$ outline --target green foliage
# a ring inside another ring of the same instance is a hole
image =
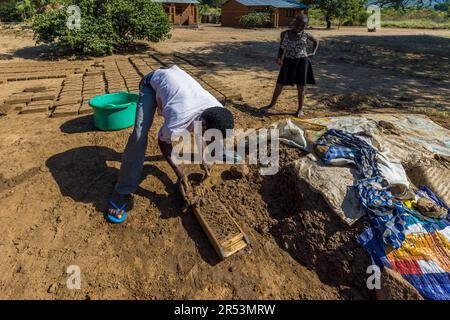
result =
[[[381,15],[381,19],[382,27],[414,28],[431,29],[449,29],[450,27],[449,13],[445,11],[439,11],[435,9],[427,8],[429,9],[419,9],[416,7],[408,7],[401,9],[397,9],[391,6],[392,7],[382,8]],[[366,26],[367,19],[369,15],[364,7],[362,7],[358,10],[350,10],[348,14],[344,15],[340,18],[336,16],[331,19],[331,23],[347,26]],[[323,26],[326,26],[325,12],[318,8],[313,8],[309,10],[310,25]]]
[[[311,7],[320,11],[325,19],[327,28],[331,28],[332,22],[334,19],[340,25],[349,20],[353,21],[361,16],[361,11],[365,2],[364,0],[304,0],[305,3],[311,5]]]
[[[204,4],[200,4],[199,7],[199,14],[201,15],[206,14],[217,15],[221,15],[221,8],[219,7],[211,7],[208,5]]]
[[[33,18],[36,13],[40,13],[44,11],[48,5],[50,5],[59,2],[58,0],[8,0],[4,1],[0,7],[0,22],[20,22],[29,20]]]
[[[200,6],[203,5],[205,5],[209,7],[216,8],[220,8],[222,3],[222,1],[220,0],[200,0]]]
[[[117,49],[122,48],[137,40],[145,40],[156,42],[163,40],[170,36],[170,23],[161,4],[145,0],[64,0],[62,8],[49,8],[35,16],[32,27],[38,42],[56,45],[64,51],[84,55],[92,55],[96,56],[112,54]],[[69,28],[67,22],[72,20],[67,9],[69,5],[77,5],[81,10],[80,28]]]
[[[8,2],[2,4],[0,8],[0,22],[18,22],[22,21],[22,17],[20,13],[17,10],[15,1],[6,1]]]
[[[254,28],[271,27],[271,17],[270,13],[264,12],[251,12],[241,17],[240,21],[242,25],[248,28]]]
[[[36,11],[36,7],[32,0],[20,0],[16,2],[16,9],[17,11],[20,15],[22,20],[26,20],[31,19],[34,15]]]
[[[382,26],[387,27],[411,28],[434,29],[438,28],[445,29],[449,29],[450,25],[449,16],[447,12],[430,9],[418,9],[413,7],[409,7],[401,10],[397,10],[393,8],[382,9],[381,15],[382,17]]]
[[[448,15],[450,14],[450,0],[445,0],[444,2],[436,4],[434,7],[434,9],[438,11],[447,12],[447,16]]]

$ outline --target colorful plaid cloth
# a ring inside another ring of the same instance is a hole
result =
[[[436,222],[428,222],[408,214],[405,229],[405,239],[401,247],[396,249],[387,246],[375,228],[370,228],[358,236],[357,240],[367,251],[370,255],[374,264],[376,264],[380,267],[387,267],[393,269],[402,275],[403,278],[416,288],[425,299],[438,300],[450,300],[450,220],[446,219]]]
[[[380,175],[376,164],[376,151],[367,143],[354,135],[337,130],[329,130],[317,141],[318,145],[328,146],[328,150],[323,157],[325,163],[332,164],[336,160],[343,159],[352,161],[359,170],[362,176],[354,185],[361,205],[369,215],[372,227],[363,232],[358,238],[359,243],[363,245],[371,256],[373,261],[381,267],[386,266],[397,271],[418,290],[425,299],[450,299],[450,220],[420,219],[421,215],[394,198],[385,179]],[[450,211],[447,205],[427,187],[421,187],[417,195],[427,198]]]
[[[387,188],[385,179],[380,176],[371,178],[363,179],[357,181],[354,186],[356,190],[361,205],[369,215],[372,225],[378,232],[383,239],[385,244],[392,247],[397,248],[401,247],[402,243],[405,239],[404,231],[405,233],[406,218],[404,214],[405,210],[401,202],[397,201],[394,201],[391,191]]]

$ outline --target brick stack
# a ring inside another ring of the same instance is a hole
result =
[[[133,66],[128,58],[119,58],[121,59],[116,59],[117,66],[119,70],[120,73],[125,81],[126,86],[129,92],[139,92],[139,85],[141,78],[141,77],[137,71]]]
[[[154,69],[148,65],[144,59],[147,57],[133,57],[129,59],[131,63],[138,72],[140,75],[142,77],[154,71]]]
[[[53,88],[48,88],[45,86],[35,86],[27,88],[22,91],[13,94],[4,101],[3,110],[9,112],[13,110],[19,112],[19,114],[40,113],[45,113],[49,111],[53,106],[54,100],[57,93],[57,89]]]
[[[114,58],[107,58],[109,59],[105,59],[104,66],[105,77],[106,83],[106,88],[108,93],[112,93],[116,92],[125,91],[127,90],[126,85],[122,76],[120,73],[115,60]]]
[[[51,115],[53,117],[61,117],[66,116],[77,115],[82,101],[83,75],[81,74],[74,74],[65,79],[60,93],[57,100],[54,105],[54,109]]]
[[[89,105],[89,101],[96,96],[105,94],[106,88],[104,78],[104,71],[99,68],[95,68],[92,70],[87,71],[84,78],[83,95],[83,102],[79,110],[79,114],[84,114],[91,113],[92,109]]]

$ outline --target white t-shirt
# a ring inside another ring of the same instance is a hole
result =
[[[194,121],[198,120],[204,110],[213,107],[224,107],[219,101],[207,91],[194,79],[189,74],[182,70],[177,65],[172,67],[155,71],[150,81],[150,85],[156,92],[156,99],[158,106],[158,113],[164,117],[165,121],[158,134],[160,140],[170,143],[172,135],[178,136],[185,130],[192,132],[194,128]]]

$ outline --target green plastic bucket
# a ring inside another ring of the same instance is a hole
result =
[[[134,125],[135,121],[136,108],[139,95],[137,93],[121,92],[107,94],[95,97],[89,101],[89,105],[93,108],[93,118],[95,127],[100,130],[109,131],[118,130],[128,128]]]

